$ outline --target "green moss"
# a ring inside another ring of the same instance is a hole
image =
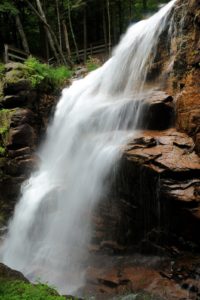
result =
[[[0,112],[0,143],[3,142],[3,144],[0,144],[1,147],[4,147],[6,144],[9,130],[10,126],[11,118],[13,114],[16,111],[13,109],[1,109]]]
[[[3,227],[6,223],[6,219],[7,219],[5,215],[4,215],[2,211],[1,210],[0,217],[0,227]]]
[[[1,80],[4,76],[5,70],[5,65],[1,63],[0,64],[0,78]]]
[[[10,84],[14,84],[21,80],[28,80],[33,88],[39,88],[44,91],[55,90],[67,82],[69,78],[71,78],[74,73],[74,71],[67,68],[68,67],[62,66],[56,67],[52,67],[47,64],[41,63],[34,57],[30,57],[23,63],[11,63],[6,65],[0,64],[0,98],[4,97],[3,96],[3,87],[4,87]]]
[[[7,109],[1,109],[0,112],[0,134],[2,134],[6,132],[7,131],[8,131],[10,124],[10,116],[11,118],[10,113],[11,111]]]
[[[6,73],[5,80],[5,82],[9,84],[10,83],[15,83],[19,81],[21,79],[26,79],[27,77],[27,73],[28,71],[25,66],[24,69],[18,70],[19,69],[14,69]]]
[[[63,296],[59,296],[57,292],[52,288],[51,288],[45,284],[36,284],[36,285],[17,280],[12,281],[8,280],[0,279],[0,300],[65,300],[67,299]]]
[[[4,156],[6,151],[6,149],[4,147],[0,146],[0,156]]]

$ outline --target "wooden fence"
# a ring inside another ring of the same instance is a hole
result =
[[[4,57],[5,63],[11,62],[14,61],[18,61],[22,62],[26,60],[30,54],[16,48],[10,46],[6,44],[4,46]]]
[[[9,45],[5,44],[4,47],[4,57],[5,63],[12,62],[20,61],[21,62],[25,61],[31,54],[18,49]],[[86,57],[98,54],[104,53],[108,53],[110,48],[110,45],[108,44],[91,44],[87,49],[83,49],[79,50],[78,51],[79,58],[84,59],[86,55]],[[55,60],[55,58],[50,58],[47,63],[51,65],[52,64],[54,64]],[[39,61],[44,62],[45,62],[44,59],[43,59],[36,57]],[[72,52],[72,57],[76,57],[76,52]]]
[[[96,55],[97,54],[109,52],[109,48],[112,46],[108,44],[105,44],[93,45],[91,44],[87,49],[83,49],[79,50],[78,51],[79,58],[84,58],[85,54],[88,58],[88,56]],[[76,52],[72,52],[72,56],[76,56]]]

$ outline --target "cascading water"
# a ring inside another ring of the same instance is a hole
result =
[[[72,292],[84,283],[84,274],[82,266],[86,258],[91,230],[90,215],[96,204],[105,194],[107,190],[107,178],[112,167],[120,156],[120,145],[126,143],[129,137],[128,129],[131,123],[134,130],[141,111],[141,106],[138,107],[138,100],[144,98],[144,94],[149,93],[144,87],[145,79],[149,68],[153,60],[160,34],[164,31],[169,23],[171,10],[176,0],[173,0],[153,16],[130,27],[111,57],[103,66],[83,79],[75,81],[70,88],[64,89],[62,97],[57,106],[53,123],[48,130],[47,139],[40,152],[41,162],[39,170],[33,174],[22,188],[22,196],[17,206],[6,237],[1,254],[3,262],[20,271],[33,280],[37,278],[55,285],[62,291]]]

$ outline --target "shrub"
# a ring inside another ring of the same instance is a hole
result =
[[[56,67],[54,68],[46,64],[42,63],[40,63],[37,59],[33,57],[29,57],[24,63],[27,69],[27,76],[30,80],[32,84],[33,87],[37,87],[39,85],[43,82],[45,82],[55,88],[61,85],[68,79],[72,76],[73,72],[64,66]]]
[[[101,66],[99,65],[101,65],[99,60],[97,58],[89,57],[89,58],[86,63],[86,66],[89,72],[93,71],[99,67]]]
[[[67,299],[63,296],[59,296],[57,292],[56,291],[45,284],[36,284],[36,285],[15,280],[16,281],[10,281],[0,280],[0,300],[65,300]]]
[[[3,156],[4,155],[6,151],[4,147],[0,146],[0,156]]]

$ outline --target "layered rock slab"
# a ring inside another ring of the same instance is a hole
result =
[[[145,131],[135,133],[127,146],[123,147],[120,165],[115,168],[115,175],[111,176],[115,178],[112,184],[112,191],[109,196],[102,200],[97,210],[99,215],[93,218],[97,228],[94,235],[94,243],[100,243],[100,248],[110,249],[117,252],[122,251],[128,247],[134,247],[144,239],[158,239],[155,243],[167,244],[174,243],[174,239],[183,244],[187,247],[193,243],[200,246],[199,238],[197,233],[200,228],[200,159],[194,150],[194,143],[192,139],[185,134],[178,132],[174,129],[169,129],[165,131]],[[160,232],[160,236],[153,234],[154,231]],[[146,249],[147,252],[152,249]]]

